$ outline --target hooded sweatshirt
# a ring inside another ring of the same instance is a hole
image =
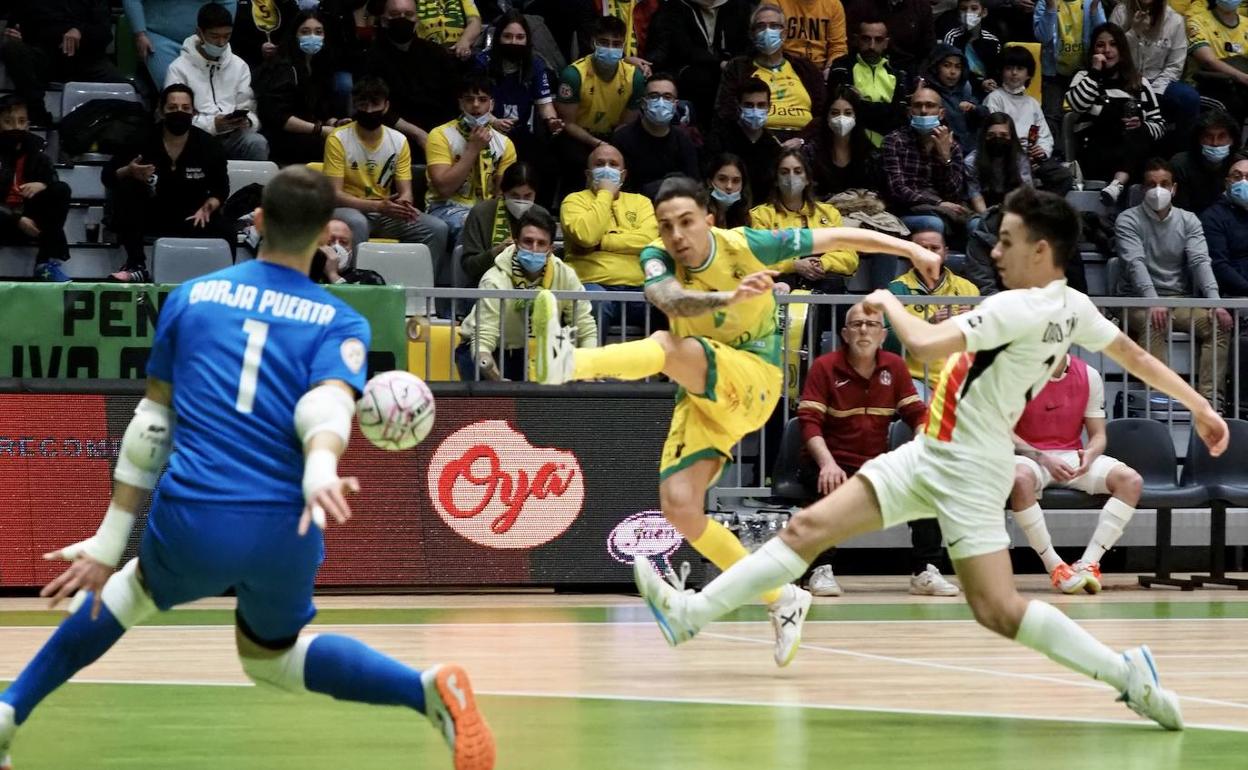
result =
[[[521,348],[527,343],[528,331],[525,327],[525,308],[531,306],[531,300],[480,298],[475,304],[473,309],[460,325],[459,333],[463,341],[471,343],[474,337],[480,352],[494,352],[499,345],[500,327],[504,336],[503,347],[506,351]],[[556,291],[580,291],[585,290],[574,270],[553,254],[548,255],[543,275],[535,282],[531,282],[515,262],[516,247],[512,244],[495,257],[494,265],[482,277],[478,289],[545,289]],[[559,301],[561,325],[576,327],[577,347],[596,347],[598,343],[598,331],[590,302]],[[500,322],[500,302],[502,317]]]
[[[932,88],[940,95],[945,110],[945,122],[952,130],[965,155],[977,147],[977,133],[982,119],[987,113],[975,95],[969,81],[966,58],[963,52],[951,45],[940,43],[934,49],[929,59],[925,77],[928,86]],[[940,63],[951,56],[960,60],[963,66],[961,76],[955,85],[951,87],[946,86],[939,80],[939,71]],[[963,102],[968,102],[975,106],[973,110],[964,113],[960,106]]]
[[[227,115],[241,109],[248,111],[248,118],[254,130],[260,126],[248,65],[227,46],[220,58],[214,62],[205,58],[198,48],[199,36],[192,35],[184,40],[181,54],[168,69],[165,87],[179,82],[190,87],[194,93],[195,114],[193,125],[210,134],[217,134],[215,118],[220,115]]]

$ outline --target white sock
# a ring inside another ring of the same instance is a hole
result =
[[[1129,666],[1122,656],[1102,643],[1057,609],[1044,602],[1032,600],[1028,605],[1015,638],[1018,642],[1041,653],[1068,668],[1109,684],[1120,692],[1125,691],[1129,674]]]
[[[1063,562],[1053,547],[1050,534],[1047,528],[1042,510],[1038,504],[1033,504],[1027,508],[1012,512],[1014,520],[1021,526],[1030,545],[1042,559],[1046,572],[1050,573]]]
[[[1135,508],[1117,498],[1111,498],[1104,506],[1091,540],[1084,553],[1081,561],[1098,563],[1103,556],[1122,536],[1126,526],[1134,514]]]
[[[691,599],[690,610],[697,625],[701,626],[745,604],[755,600],[758,596],[800,578],[810,564],[777,537],[772,539],[748,557],[739,561],[706,586]]]

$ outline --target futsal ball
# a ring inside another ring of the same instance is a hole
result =
[[[357,405],[357,419],[361,433],[376,447],[389,451],[402,451],[416,446],[429,434],[435,419],[434,397],[424,381],[410,372],[395,370],[378,374],[368,381]]]

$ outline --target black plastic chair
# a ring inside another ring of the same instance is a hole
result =
[[[1127,464],[1141,475],[1143,482],[1142,496],[1136,507],[1156,510],[1155,575],[1139,575],[1139,584],[1147,588],[1156,585],[1177,587],[1185,591],[1194,589],[1196,584],[1192,581],[1172,577],[1170,573],[1170,551],[1172,543],[1172,509],[1177,508],[1199,508],[1209,505],[1210,495],[1205,487],[1198,485],[1181,485],[1177,483],[1178,465],[1169,427],[1165,423],[1145,418],[1122,418],[1108,421],[1106,454]]]
[[[785,426],[772,474],[772,496],[798,504],[805,504],[811,500],[811,494],[802,483],[799,477],[802,443],[802,434],[799,416],[789,419]]]
[[[1210,536],[1211,556],[1209,576],[1193,576],[1192,581],[1197,586],[1212,584],[1234,586],[1241,590],[1248,589],[1248,580],[1227,577],[1225,573],[1226,527],[1226,511],[1229,506],[1242,507],[1248,506],[1248,422],[1238,419],[1227,419],[1230,440],[1227,451],[1217,458],[1212,457],[1204,443],[1193,429],[1189,440],[1186,463],[1183,472],[1183,484],[1203,485],[1208,490],[1211,501]]]
[[[894,420],[890,426],[888,451],[892,451],[913,439],[914,433],[907,423],[901,420]]]

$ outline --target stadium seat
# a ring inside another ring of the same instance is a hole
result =
[[[463,252],[464,250],[462,243],[454,247],[452,254],[452,286],[459,288],[478,288],[475,286],[468,286],[468,280],[464,271],[462,263]]]
[[[914,432],[907,423],[902,420],[898,419],[890,424],[888,451],[892,451],[909,442],[914,438]]]
[[[223,239],[173,238],[161,238],[156,241],[152,261],[152,275],[154,283],[181,283],[233,265],[233,258],[228,244]]]
[[[1225,573],[1225,557],[1227,533],[1227,506],[1248,507],[1248,435],[1248,421],[1237,419],[1227,419],[1230,440],[1227,451],[1218,457],[1212,457],[1208,449],[1195,431],[1191,431],[1182,478],[1184,484],[1199,485],[1207,490],[1211,501],[1210,534],[1211,562],[1209,576],[1192,575],[1191,581],[1197,586],[1209,584],[1234,586],[1242,590],[1248,589],[1248,580],[1227,577]]]
[[[276,163],[269,161],[228,160],[228,171],[230,194],[232,195],[249,184],[257,183],[263,186],[274,176],[278,173],[279,169]]]
[[[800,418],[794,417],[788,420],[782,435],[780,447],[773,467],[771,492],[772,496],[795,505],[803,505],[812,501],[811,495],[799,479],[799,467],[803,442]]]
[[[1186,591],[1195,588],[1193,581],[1174,578],[1170,575],[1171,513],[1174,508],[1199,508],[1209,505],[1209,492],[1202,486],[1177,483],[1177,460],[1169,428],[1164,422],[1144,418],[1123,418],[1109,421],[1107,425],[1107,443],[1105,454],[1120,460],[1136,470],[1144,480],[1142,494],[1136,508],[1156,510],[1155,575],[1140,575],[1139,584],[1144,587],[1163,585],[1177,587]]]
[[[357,252],[356,263],[357,268],[374,270],[382,276],[388,284],[410,287],[430,288],[434,286],[434,274],[431,254],[429,248],[423,244],[407,243],[381,243],[370,241],[359,245]]]
[[[76,200],[103,201],[106,197],[106,191],[101,179],[102,166],[91,164],[79,164],[57,167],[58,178],[70,186],[72,199]]]
[[[98,99],[119,99],[136,102],[141,101],[133,86],[128,83],[97,83],[71,82],[65,84],[61,99],[61,116],[67,115],[83,104]]]

